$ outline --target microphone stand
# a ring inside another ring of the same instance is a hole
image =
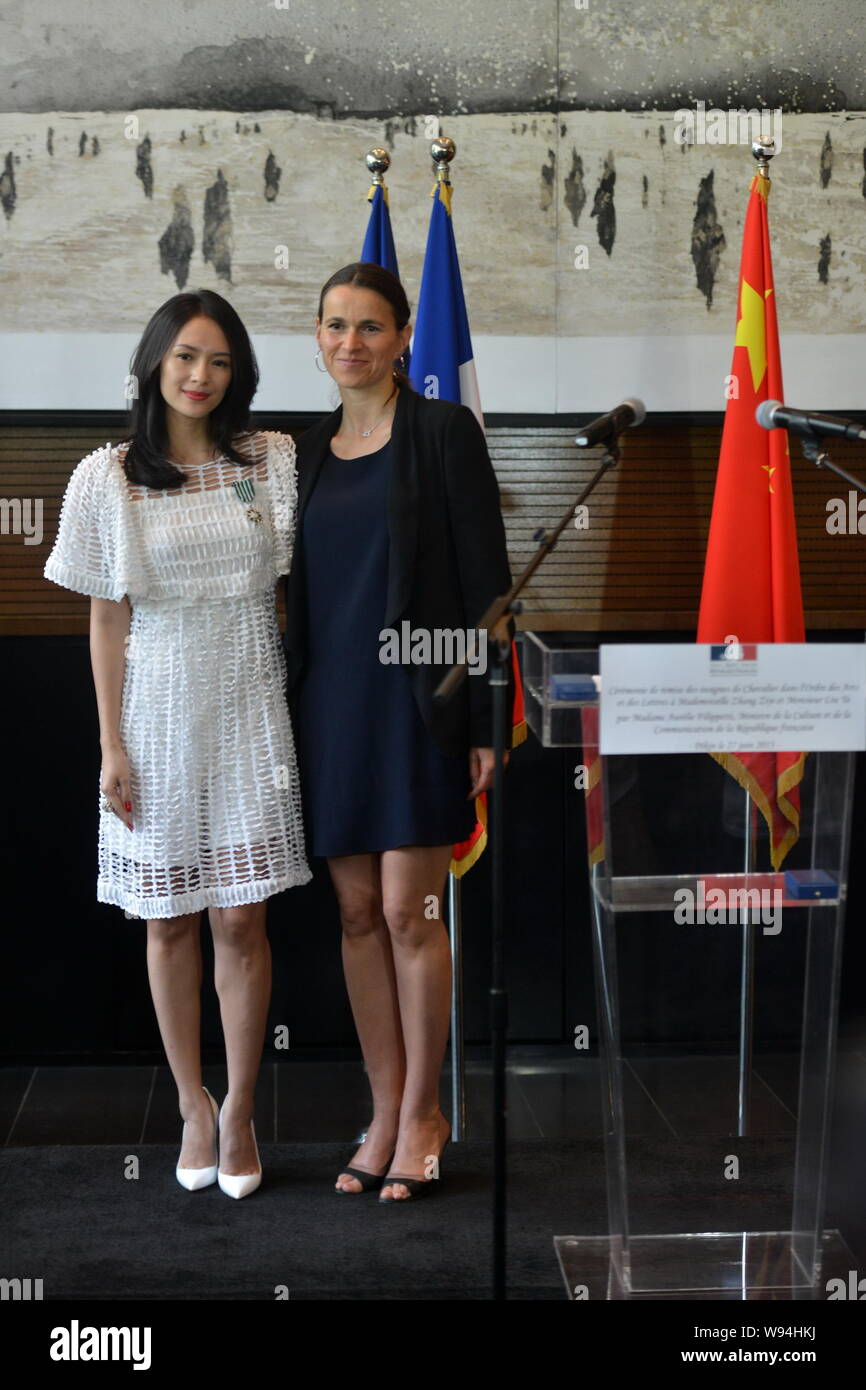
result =
[[[488,635],[488,682],[492,696],[494,739],[494,780],[488,832],[492,848],[491,893],[492,949],[491,954],[490,1018],[492,1049],[493,1135],[493,1253],[492,1266],[493,1300],[506,1300],[506,1041],[508,1002],[505,985],[503,896],[504,878],[504,751],[506,718],[507,666],[511,651],[510,614],[523,610],[518,595],[554,547],[578,508],[593,491],[605,473],[617,464],[620,458],[619,437],[613,430],[603,444],[605,450],[597,470],[550,536],[541,527],[532,534],[539,548],[507,593],[494,599],[475,627]],[[467,675],[467,662],[455,664],[434,692],[434,702],[443,703],[452,697]]]
[[[856,477],[832,462],[824,447],[825,436],[813,428],[809,428],[808,432],[804,431],[800,436],[803,453],[806,459],[814,463],[819,467],[833,472],[854,488],[866,493],[866,483]]]

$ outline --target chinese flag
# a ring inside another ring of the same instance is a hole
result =
[[[756,407],[766,399],[784,400],[767,213],[770,180],[758,173],[752,180],[745,222],[739,286],[739,306],[732,367],[707,548],[697,635],[698,642],[719,644],[734,639],[741,643],[802,642],[805,635],[787,433],[783,429],[765,430],[755,420]],[[777,871],[799,834],[800,793],[805,754],[789,752],[713,755],[752,796],[768,825],[772,866]]]
[[[468,839],[454,846],[449,872],[456,878],[462,877],[477,861],[487,845],[487,794],[483,792],[475,798],[476,824]],[[516,748],[527,737],[522,686],[516,644],[512,641],[511,647],[514,682],[514,696],[512,710],[512,748]]]
[[[604,860],[606,854],[604,833],[603,796],[601,780],[601,761],[599,747],[599,709],[598,704],[584,707],[582,711],[582,739],[587,778],[585,790],[585,807],[587,838],[588,862],[589,868]]]

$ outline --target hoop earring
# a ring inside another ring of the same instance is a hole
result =
[[[320,365],[320,360],[322,352],[321,348],[319,347],[315,355],[314,360],[316,367],[318,371],[327,374],[328,372],[327,367]]]

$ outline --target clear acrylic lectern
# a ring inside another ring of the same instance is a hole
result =
[[[770,872],[765,826],[749,796],[709,755],[598,756],[597,651],[571,646],[562,634],[523,633],[523,672],[528,723],[543,744],[575,748],[575,791],[585,799],[609,1224],[609,1234],[556,1236],[558,1258],[571,1298],[824,1299],[827,1278],[846,1275],[857,1264],[838,1232],[823,1230],[853,775],[853,753],[810,753],[801,785],[800,835],[779,872]]]

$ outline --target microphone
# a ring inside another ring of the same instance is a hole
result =
[[[606,442],[613,434],[617,434],[628,428],[640,425],[646,417],[646,408],[643,402],[636,398],[628,398],[610,412],[594,420],[584,427],[576,437],[575,444],[581,448],[591,447],[598,443]]]
[[[786,428],[806,438],[815,435],[834,435],[856,440],[866,440],[866,427],[845,418],[817,413],[809,413],[790,409],[777,400],[767,400],[758,405],[755,414],[756,421],[765,429]]]

